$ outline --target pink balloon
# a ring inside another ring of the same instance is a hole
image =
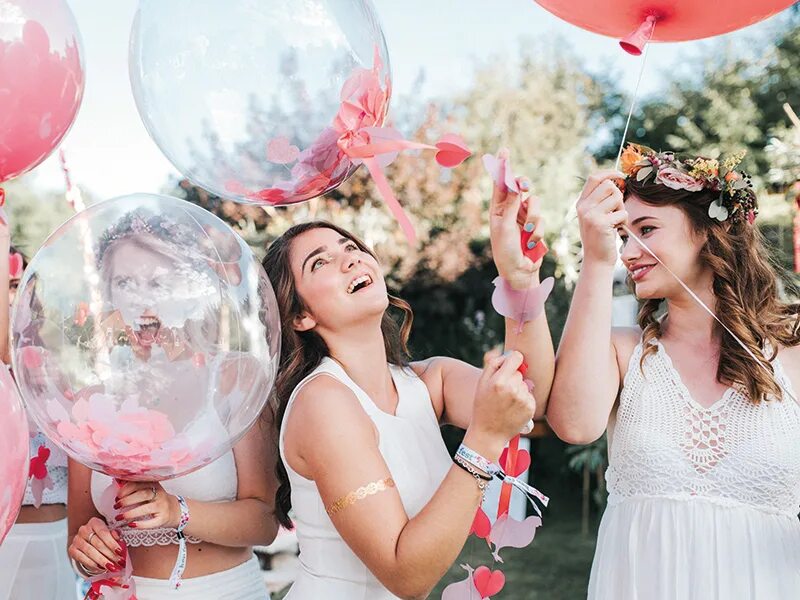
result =
[[[27,419],[15,384],[8,370],[4,365],[0,365],[0,480],[3,484],[0,488],[0,545],[17,518],[27,484],[29,461],[29,437]]]
[[[734,31],[761,21],[792,5],[795,0],[720,0],[716,2],[699,2],[695,0],[535,0],[544,8],[563,20],[595,33],[618,38],[622,38],[639,30],[649,17],[655,17],[655,25],[652,34],[652,41],[671,42],[701,39]],[[626,50],[636,54],[636,48],[623,45]],[[634,44],[643,40],[632,39],[628,42]]]
[[[21,175],[41,163],[59,144],[74,122],[83,94],[85,80],[80,38],[72,13],[64,0],[4,0],[0,5],[0,183]]]

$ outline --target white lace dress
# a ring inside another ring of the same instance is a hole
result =
[[[640,600],[780,600],[800,597],[800,522],[797,517],[800,504],[800,406],[790,398],[754,404],[738,390],[730,388],[717,403],[706,409],[693,400],[660,342],[655,353],[646,358],[643,375],[640,369],[641,345],[637,346],[631,358],[616,417],[609,426],[608,506],[601,522],[589,586],[589,599]],[[796,396],[777,359],[774,368],[782,385]]]

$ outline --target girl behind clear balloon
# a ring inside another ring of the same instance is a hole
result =
[[[67,537],[67,456],[32,425],[31,429],[30,450],[33,468],[18,519],[0,548],[0,600],[75,600],[75,580],[66,551]],[[9,244],[8,227],[4,222],[0,226],[0,240],[8,256],[0,265],[9,265],[7,272],[0,266],[0,295],[4,286],[2,282],[7,282],[9,305],[13,302],[23,271],[27,263],[22,253]],[[8,342],[8,309],[6,304],[0,311],[0,351],[4,363],[10,364]]]
[[[622,156],[623,173],[603,172],[589,178],[578,204],[584,260],[560,347],[548,414],[549,423],[563,440],[584,445],[609,432],[608,505],[601,522],[589,586],[589,599],[630,600],[755,600],[797,597],[800,586],[800,412],[797,393],[800,383],[800,306],[780,300],[775,274],[756,225],[757,201],[749,176],[735,168],[741,156],[720,160],[678,157],[631,144]],[[617,229],[623,243],[621,258],[642,304],[638,329],[611,328],[612,279],[617,255]]]
[[[270,449],[260,425],[256,425],[228,452],[214,462],[187,475],[161,482],[125,481],[124,471],[113,479],[71,461],[69,518],[71,540],[69,552],[82,575],[90,577],[106,571],[115,576],[126,568],[125,553],[118,541],[125,540],[133,566],[137,597],[142,600],[176,596],[189,600],[211,598],[263,599],[268,597],[252,546],[269,544],[278,530],[272,511],[274,490]],[[100,320],[100,344],[104,346],[109,372],[104,391],[167,414],[176,431],[190,431],[213,442],[224,436],[236,403],[242,400],[236,384],[258,385],[263,369],[249,367],[229,350],[231,332],[218,305],[214,268],[226,268],[209,259],[200,241],[161,215],[154,216],[136,209],[104,234],[97,251],[99,272],[109,306]],[[188,552],[185,560],[179,554],[179,539],[184,536]],[[175,580],[176,563],[186,563],[181,579]],[[109,485],[114,487],[113,506],[107,506]],[[197,402],[207,403],[198,412]]]

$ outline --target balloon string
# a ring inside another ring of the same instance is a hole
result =
[[[648,53],[650,45],[649,43],[655,31],[655,23],[645,46],[637,81],[631,103],[622,137],[618,151],[614,169],[618,171],[621,157],[626,141],[631,120],[638,100],[640,88],[647,62]]]
[[[623,225],[622,229],[656,260],[706,312],[720,324],[723,328],[745,351],[763,370],[769,374],[783,391],[787,395],[797,403],[797,400],[793,393],[776,377],[775,373],[765,366],[763,360],[759,359],[731,329],[724,324],[696,293],[692,290],[638,237],[629,229],[627,225]]]

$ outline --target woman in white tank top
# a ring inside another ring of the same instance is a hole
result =
[[[601,522],[589,586],[589,598],[615,600],[774,600],[799,597],[800,589],[800,415],[796,392],[800,379],[798,305],[781,303],[762,239],[753,222],[757,208],[748,177],[722,162],[698,159],[680,163],[671,155],[631,146],[622,157],[628,175],[624,195],[613,180],[622,173],[602,173],[590,178],[577,205],[585,257],[562,340],[547,420],[562,440],[584,444],[596,439],[609,427],[608,506]],[[665,267],[624,230],[622,257],[642,304],[638,330],[611,330],[612,275],[616,258],[616,227],[624,224],[664,262]],[[670,268],[748,348],[744,350],[666,270]]]
[[[377,258],[353,235],[329,223],[313,222],[292,227],[269,247],[264,263],[279,302],[283,333],[280,373],[276,388],[276,438],[280,451],[277,514],[283,524],[290,525],[290,507],[299,542],[301,571],[287,597],[291,600],[379,600],[426,597],[458,555],[468,535],[481,495],[480,480],[451,461],[440,435],[439,424],[446,421],[467,429],[464,443],[494,462],[504,446],[533,415],[534,401],[517,370],[525,355],[535,387],[546,399],[551,381],[553,365],[552,345],[544,316],[526,323],[519,337],[507,338],[507,345],[520,351],[491,359],[483,372],[456,359],[438,358],[407,364],[404,356],[411,312],[407,304],[388,295]],[[500,275],[522,287],[530,287],[532,273],[538,283],[538,268],[520,253],[520,226],[531,232],[539,221],[532,201],[527,216],[519,195],[495,190],[492,206],[492,241],[495,259]],[[406,318],[400,329],[386,312],[390,305],[400,309]],[[513,337],[518,324],[508,321],[508,329]],[[544,410],[543,402],[534,407],[540,416]]]
[[[42,495],[34,494],[30,480],[17,519],[0,548],[0,600],[74,600],[76,580],[66,553],[67,529],[66,511],[67,487],[67,459],[65,454],[32,426],[30,444],[30,457],[37,457],[41,447],[50,453],[45,463],[49,486],[42,489]],[[9,243],[7,224],[0,219],[0,240],[8,260],[0,259],[0,265],[9,265],[6,272],[0,266],[0,282],[9,282],[6,286],[0,285],[0,298],[4,297],[3,287],[8,291],[9,305],[13,302],[22,274],[27,262],[22,254]],[[8,341],[8,305],[2,305],[0,320],[0,354],[4,363],[10,364]]]
[[[225,455],[194,473],[163,482],[116,482],[71,460],[69,480],[69,554],[84,577],[106,573],[117,576],[127,565],[119,543],[122,539],[129,549],[138,600],[160,600],[174,597],[186,600],[266,600],[268,595],[252,546],[270,544],[278,532],[273,507],[276,486],[273,473],[274,458],[267,437],[268,423],[258,423]],[[227,437],[225,403],[213,401],[211,391],[224,389],[226,352],[209,355],[200,365],[192,359],[191,335],[213,335],[213,328],[183,329],[189,340],[181,355],[169,354],[155,335],[137,337],[137,346],[115,347],[111,353],[111,363],[132,364],[119,382],[108,380],[105,385],[136,385],[138,394],[173,398],[205,398],[209,406],[197,416],[193,405],[187,412],[187,429],[197,427]],[[175,286],[191,285],[191,281],[177,282],[173,278],[190,276],[190,271],[177,269],[163,241],[129,226],[113,233],[100,258],[109,287],[108,298],[115,307],[126,306],[131,314],[155,313],[150,318],[160,318],[152,297],[139,294],[138,290],[158,289],[166,272]],[[162,364],[169,363],[169,377],[156,380],[149,375],[137,377],[136,364],[147,374],[167,370]],[[187,541],[185,562],[179,553],[181,536]],[[186,565],[181,578],[172,576],[175,565]],[[133,354],[141,353],[146,357],[134,362]],[[112,532],[108,524],[124,525]],[[173,310],[177,307],[167,304],[161,310]]]

